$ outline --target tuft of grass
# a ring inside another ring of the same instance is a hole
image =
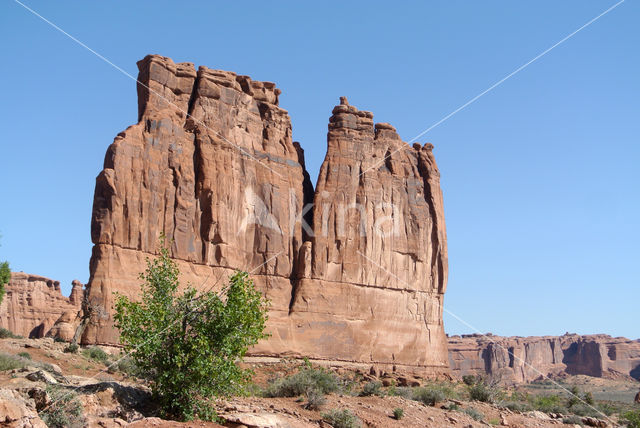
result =
[[[399,420],[403,418],[404,414],[404,410],[401,408],[395,408],[393,411],[393,417],[394,419]]]
[[[331,425],[335,428],[361,428],[361,423],[359,418],[347,409],[337,410],[339,409],[335,409],[328,412],[322,414],[323,420]]]
[[[265,396],[270,397],[292,397],[304,395],[313,390],[326,394],[340,390],[340,381],[335,375],[321,368],[317,369],[311,368],[303,368],[298,372],[284,378],[277,379],[268,386],[265,391]]]
[[[382,386],[382,382],[376,381],[371,381],[364,385],[363,389],[360,393],[361,396],[373,396],[371,395],[381,396],[383,395]]]
[[[93,346],[82,350],[82,355],[89,359],[100,362],[104,363],[108,361],[109,355],[105,351],[98,347]]]
[[[20,357],[25,359],[30,360],[32,359],[31,355],[27,352],[21,352],[17,354]]]
[[[84,426],[83,408],[81,403],[78,398],[76,393],[60,387],[48,386],[46,390],[51,399],[51,404],[43,409],[39,414],[40,417],[49,428],[78,428]]]

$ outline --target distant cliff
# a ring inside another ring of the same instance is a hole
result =
[[[66,297],[62,295],[59,282],[45,277],[19,272],[12,272],[10,281],[6,286],[6,295],[0,307],[0,327],[5,328],[16,334],[27,337],[38,338],[50,335],[69,340],[73,337],[77,315],[82,304],[83,286],[79,281],[73,281],[73,286],[70,296]]]
[[[467,374],[477,374],[484,375],[506,383],[523,383],[550,376],[576,375],[580,374],[598,377],[630,377],[640,380],[640,341],[623,338],[616,338],[606,335],[585,335],[567,334],[563,336],[525,337],[507,337],[475,335],[452,336],[448,338],[449,358],[452,375],[460,377]]]

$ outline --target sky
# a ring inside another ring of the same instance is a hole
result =
[[[428,131],[418,141],[432,143],[440,170],[448,238],[450,276],[445,301],[445,330],[450,334],[486,332],[502,335],[604,334],[640,338],[636,314],[640,297],[640,119],[640,2],[627,0]],[[294,137],[305,149],[308,170],[314,182],[325,154],[328,117],[341,96],[347,96],[351,104],[374,113],[374,121],[392,123],[406,142],[413,139],[614,5],[616,1],[510,1],[304,2],[175,2],[161,1],[59,2],[19,0],[127,73],[137,76],[136,61],[152,53],[274,82],[283,90],[279,104],[290,112]],[[95,177],[100,172],[107,147],[118,133],[138,120],[135,82],[12,0],[0,3],[0,45],[2,49],[0,120],[2,128],[0,159],[0,260],[8,260],[13,270],[43,275],[61,281],[64,294],[69,294],[72,279],[89,281],[90,223]]]

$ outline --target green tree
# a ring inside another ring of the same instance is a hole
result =
[[[120,340],[140,371],[150,380],[152,391],[165,416],[183,420],[189,420],[197,417],[203,420],[215,420],[215,413],[210,404],[210,398],[241,392],[253,373],[238,366],[250,346],[267,336],[264,332],[267,315],[268,303],[254,287],[253,283],[246,272],[236,272],[219,295],[210,291],[199,294],[192,286],[179,294],[179,271],[175,262],[171,258],[162,238],[160,256],[147,262],[147,269],[141,276],[141,302],[133,301],[122,295],[117,295],[115,307],[115,325],[120,331]]]
[[[0,263],[0,303],[1,305],[5,292],[5,286],[10,280],[11,272],[9,267],[9,263],[5,261],[6,262]]]

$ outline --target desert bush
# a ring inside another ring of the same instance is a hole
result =
[[[582,418],[578,416],[572,415],[573,416],[564,417],[562,420],[563,424],[574,425],[583,425],[582,420]]]
[[[306,392],[307,402],[305,408],[312,410],[318,410],[326,403],[326,399],[324,394],[320,391],[315,389]]]
[[[323,394],[334,392],[339,390],[340,386],[340,381],[334,374],[322,368],[303,368],[295,374],[283,378],[277,379],[269,385],[265,391],[266,397],[293,397],[303,395],[312,390],[315,390]]]
[[[500,403],[501,406],[506,408],[512,411],[522,413],[527,412],[533,410],[532,406],[525,402],[513,401],[506,401],[508,402],[504,402]]]
[[[404,410],[401,408],[395,408],[393,411],[393,417],[394,419],[399,420],[403,418],[404,414]]]
[[[444,406],[443,408],[446,410],[452,411],[456,411],[460,409],[459,405],[455,403],[451,402]]]
[[[473,385],[477,382],[479,378],[477,376],[473,375],[464,375],[462,378],[463,383],[468,386],[472,386]]]
[[[484,415],[476,409],[472,407],[464,409],[463,408],[462,412],[468,415],[473,419],[477,421],[481,421],[484,417]]]
[[[499,393],[499,389],[495,386],[489,385],[482,379],[478,379],[472,386],[468,386],[468,390],[469,396],[472,401],[477,401],[489,403],[493,403],[496,399]]]
[[[413,388],[407,387],[398,387],[393,389],[393,395],[402,397],[408,399],[413,399]]]
[[[84,426],[83,409],[81,402],[79,401],[76,393],[59,387],[48,386],[46,390],[52,402],[40,412],[39,416],[49,428],[71,428],[80,427]]]
[[[30,360],[32,359],[31,355],[27,352],[21,352],[17,354],[20,357],[25,359]]]
[[[565,414],[568,413],[567,408],[563,406],[563,398],[556,394],[551,394],[549,395],[539,395],[532,398],[532,403],[531,403],[535,410],[538,410],[547,413],[561,413]]]
[[[133,359],[128,356],[123,356],[113,363],[108,366],[108,372],[113,374],[114,373],[119,372],[128,376],[133,377],[143,377],[143,375]]]
[[[569,395],[567,401],[567,407],[571,408],[571,407],[576,405],[580,403],[581,401],[579,397],[580,393],[578,388],[576,386],[572,386],[569,390]]]
[[[374,395],[379,396],[383,395],[382,387],[382,383],[378,381],[371,381],[367,383],[366,383],[363,388],[360,394],[362,396],[369,396]]]
[[[162,237],[159,256],[153,260],[147,260],[147,269],[141,275],[141,301],[132,301],[121,295],[116,298],[114,319],[126,352],[149,380],[153,395],[164,416],[188,421],[196,417],[209,421],[216,417],[210,399],[216,396],[224,396],[239,392],[250,381],[252,372],[239,366],[248,348],[267,336],[264,332],[267,315],[267,302],[255,288],[247,273],[236,272],[219,294],[210,291],[199,293],[189,285],[183,293],[179,294],[179,271],[177,265],[171,258]]]
[[[63,349],[63,352],[68,353],[77,353],[79,349],[79,347],[77,344],[73,343],[71,343]]]
[[[12,369],[25,367],[26,363],[22,358],[16,356],[3,353],[0,353],[0,371],[12,370]]]
[[[104,363],[108,361],[109,355],[105,351],[98,347],[90,347],[81,351],[82,355],[89,359],[100,362]]]
[[[626,424],[628,428],[640,428],[640,410],[631,410],[622,414],[620,418],[622,422]]]
[[[412,399],[423,403],[429,406],[434,406],[445,399],[445,395],[443,391],[439,388],[429,387],[418,387],[413,390]]]
[[[335,409],[328,412],[322,414],[323,420],[328,423],[335,428],[360,428],[361,424],[359,418],[347,409],[339,410]]]
[[[593,405],[595,401],[594,402],[594,398],[591,392],[586,392],[583,396],[583,400],[586,404]]]
[[[22,338],[22,336],[16,335],[12,332],[9,330],[5,328],[0,328],[0,339],[11,338],[18,339]]]

